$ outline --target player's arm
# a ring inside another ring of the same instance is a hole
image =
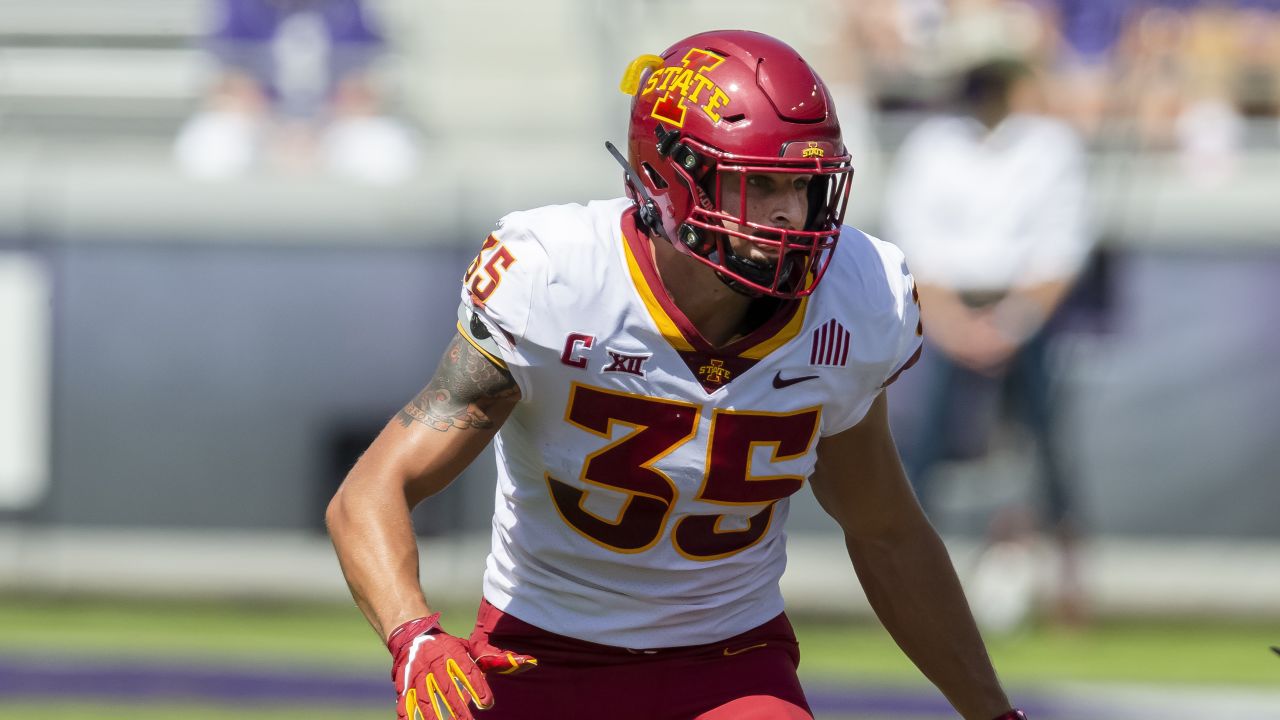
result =
[[[485,644],[479,646],[444,632],[426,601],[418,578],[418,552],[409,511],[420,501],[446,487],[490,441],[521,396],[510,373],[460,334],[454,336],[429,384],[389,422],[351,470],[328,507],[326,521],[344,574],[357,604],[393,654],[392,675],[397,695],[397,717],[471,720],[471,707],[488,708],[495,700],[483,673],[491,671],[510,673],[536,666],[536,660]]]
[[[904,652],[967,720],[991,720],[1010,710],[1010,704],[999,683],[969,609],[947,551],[921,509],[909,485],[889,429],[885,396],[881,393],[859,424],[820,441],[817,464],[811,483],[819,503],[841,526],[853,566],[876,614]]]
[[[346,477],[328,507],[325,519],[345,576],[360,609],[383,640],[403,622],[431,614],[420,586],[418,552],[409,511],[422,500],[446,487],[473,460],[490,441],[521,396],[510,372],[498,366],[460,335],[454,336],[428,385],[391,419]]]

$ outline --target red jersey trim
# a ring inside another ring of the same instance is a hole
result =
[[[759,360],[800,334],[809,297],[787,304],[769,320],[748,334],[718,348],[709,343],[670,298],[655,266],[647,240],[636,227],[635,209],[623,213],[621,228],[628,266],[635,286],[662,334],[675,349],[683,353],[695,352],[705,356]]]

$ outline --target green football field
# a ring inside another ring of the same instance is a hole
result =
[[[243,674],[288,672],[357,680],[374,688],[388,674],[388,656],[357,611],[349,606],[220,602],[167,602],[13,597],[0,600],[0,720],[30,720],[42,718],[90,718],[211,720],[257,718],[264,720],[386,718],[394,715],[390,707],[372,700],[340,707],[298,698],[286,702],[149,700],[129,697],[127,691],[101,700],[45,689],[37,693],[5,685],[5,668],[58,668],[61,663],[90,668],[190,668],[208,671],[228,670]],[[1104,622],[1082,632],[1032,628],[1015,635],[988,639],[991,652],[1004,680],[1013,691],[1078,683],[1257,688],[1280,688],[1280,660],[1268,648],[1280,642],[1280,623],[1170,622]],[[793,616],[803,651],[802,674],[808,688],[880,687],[919,688],[923,680],[878,625]],[[469,630],[470,609],[446,611],[446,627],[459,634]],[[822,718],[889,720],[889,716],[824,714]]]

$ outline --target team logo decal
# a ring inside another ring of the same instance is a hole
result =
[[[732,375],[731,371],[725,367],[722,359],[713,358],[708,360],[708,363],[699,367],[698,374],[704,383],[718,385],[728,381]]]
[[[787,378],[782,377],[781,371],[778,371],[773,378],[772,385],[775,389],[783,389],[789,386],[819,378],[816,374],[803,375]]]
[[[847,364],[851,335],[840,323],[833,319],[812,331],[811,338],[811,352],[810,361],[811,365],[839,367]]]
[[[713,122],[719,122],[722,115],[716,111],[731,102],[731,98],[707,75],[724,61],[723,57],[709,51],[695,48],[688,51],[682,59],[679,66],[667,66],[653,72],[643,90],[642,96],[657,92],[664,94],[655,101],[651,116],[678,127],[683,127],[690,104],[696,107]]]
[[[586,368],[587,364],[586,352],[593,347],[595,340],[594,336],[577,332],[568,334],[561,356],[561,362],[566,365],[578,368]]]
[[[802,152],[802,158],[821,158],[825,157],[825,152],[818,142],[813,141],[809,141],[806,148]]]
[[[636,355],[624,354],[610,348],[605,349],[613,362],[604,368],[604,372],[620,372],[635,375],[641,377],[645,377],[645,371],[642,366],[644,362],[650,358],[652,354]]]

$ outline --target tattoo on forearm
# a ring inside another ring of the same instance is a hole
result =
[[[463,338],[456,335],[446,350],[433,378],[424,389],[397,414],[397,420],[407,429],[414,421],[443,432],[453,429],[489,429],[494,424],[487,412],[496,402],[518,395],[519,389],[509,372],[497,366]]]

